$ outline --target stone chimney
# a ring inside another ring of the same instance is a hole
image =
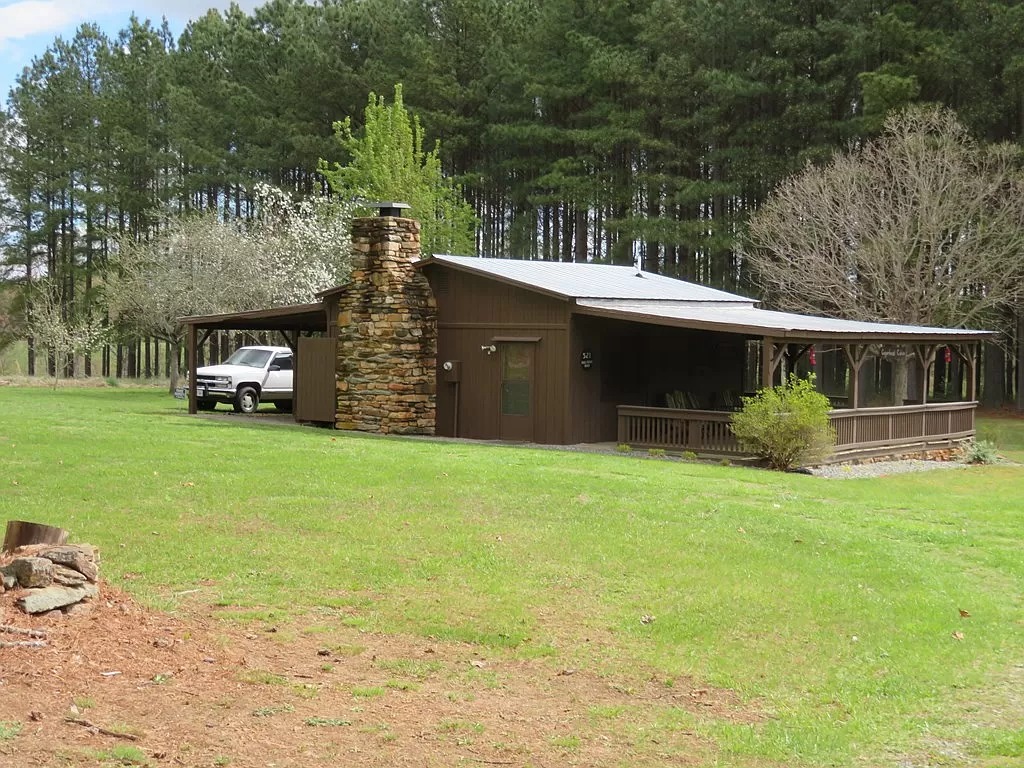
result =
[[[436,398],[436,302],[426,278],[411,265],[420,257],[420,223],[398,215],[403,204],[379,203],[380,216],[354,219],[352,227],[353,263],[348,289],[339,296],[338,309],[337,407],[336,428],[386,434],[434,434]]]

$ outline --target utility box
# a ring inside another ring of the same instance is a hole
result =
[[[461,361],[455,360],[450,360],[442,363],[442,373],[444,381],[450,383],[457,383],[461,381],[461,373],[462,365]]]

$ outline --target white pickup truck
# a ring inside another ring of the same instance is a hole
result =
[[[199,410],[211,411],[216,408],[217,403],[231,404],[236,412],[251,413],[256,411],[261,401],[272,402],[279,411],[291,411],[293,403],[293,351],[287,347],[263,346],[249,346],[240,348],[221,364],[197,368],[196,383],[197,406]],[[174,391],[177,398],[188,398],[187,386]]]

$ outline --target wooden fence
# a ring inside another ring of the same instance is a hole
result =
[[[835,409],[830,412],[830,419],[836,434],[836,457],[891,448],[902,449],[948,444],[971,437],[975,434],[974,416],[977,402],[956,402],[894,407],[847,409]],[[748,456],[732,433],[730,412],[618,406],[618,442],[637,447],[656,448],[726,456]]]

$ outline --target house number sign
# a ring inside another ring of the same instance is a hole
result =
[[[581,367],[585,370],[589,369],[594,365],[593,351],[586,349],[581,352],[580,363]]]

